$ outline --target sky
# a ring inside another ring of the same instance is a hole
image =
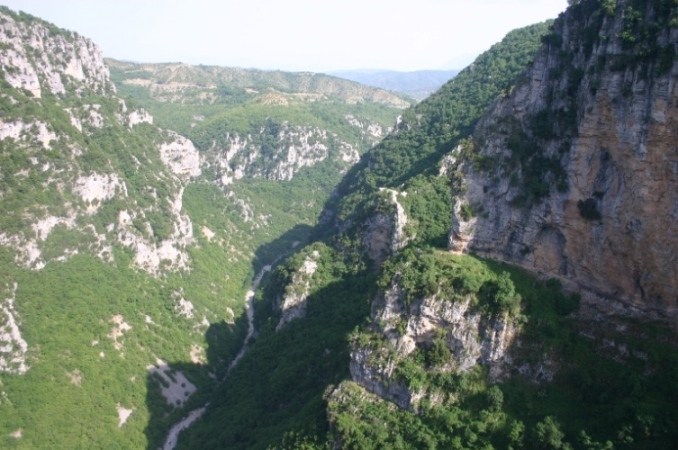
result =
[[[555,17],[566,8],[567,0],[308,0],[0,0],[0,4],[28,13],[90,38],[101,47],[106,57],[138,62],[172,62],[252,68],[320,72],[359,69],[376,69],[408,71],[428,69],[462,69],[479,54],[504,37],[510,30]]]

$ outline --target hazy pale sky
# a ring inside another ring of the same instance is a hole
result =
[[[0,0],[0,4],[34,15],[92,39],[102,48],[105,56],[139,62],[170,62],[298,71],[323,71],[367,68],[401,70],[438,69],[462,69],[477,55],[499,41],[510,30],[555,17],[567,7],[565,0],[241,0]]]

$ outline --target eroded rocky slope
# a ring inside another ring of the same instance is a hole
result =
[[[289,182],[299,170],[325,163],[342,173],[358,161],[360,155],[386,135],[400,110],[410,105],[410,101],[393,93],[321,74],[276,72],[234,68],[195,66],[183,64],[135,64],[107,59],[120,93],[134,99],[152,112],[164,126],[180,131],[193,140],[205,156],[205,166],[214,171],[219,184],[226,185],[243,178],[255,178]]]

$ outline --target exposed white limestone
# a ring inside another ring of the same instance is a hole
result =
[[[191,349],[189,355],[191,360],[194,364],[198,364],[203,365],[207,363],[207,359],[204,348],[196,344],[192,344]]]
[[[201,229],[201,232],[204,237],[209,241],[210,241],[214,238],[215,234],[214,232],[207,227],[205,226],[204,225]]]
[[[113,89],[108,79],[109,74],[100,49],[90,40],[70,32],[54,33],[49,29],[48,24],[39,21],[17,22],[10,15],[0,13],[0,65],[6,81],[15,88],[28,90],[33,97],[40,98],[45,88],[56,95],[65,93],[67,83],[78,81],[79,88],[75,90],[80,92],[85,88],[101,93]]]
[[[95,172],[90,175],[79,177],[75,182],[72,190],[74,194],[80,196],[87,206],[87,214],[93,214],[97,212],[103,201],[111,199],[118,193],[127,198],[127,189],[123,180],[122,182],[117,174],[100,174]]]
[[[65,217],[48,216],[45,218],[34,222],[31,226],[38,240],[45,241],[53,229],[58,225],[62,225],[70,229],[75,226],[76,215],[72,213],[72,215]]]
[[[174,173],[182,177],[195,177],[201,174],[199,153],[192,142],[184,137],[172,131],[168,131],[170,141],[160,145],[160,152],[163,163]]]
[[[275,146],[262,152],[259,137],[249,134],[245,136],[227,133],[219,143],[215,141],[204,163],[208,167],[214,167],[218,171],[220,184],[226,186],[245,176],[275,180],[291,180],[299,170],[305,167],[311,167],[329,158],[351,164],[359,161],[359,154],[354,146],[341,140],[338,135],[316,127],[297,126],[284,122],[274,137]],[[271,131],[262,127],[261,135]]]
[[[92,105],[92,108],[88,110],[88,120],[90,125],[95,128],[102,128],[104,123],[104,119],[99,110],[100,105]]]
[[[344,162],[350,165],[356,164],[360,159],[360,155],[358,151],[351,145],[343,142],[339,144],[340,146],[339,151],[340,159]]]
[[[113,315],[110,320],[113,324],[113,326],[108,336],[113,342],[114,348],[119,351],[123,349],[123,343],[119,340],[123,337],[124,333],[132,329],[131,325],[127,324],[124,320],[123,315]]]
[[[32,239],[27,239],[22,236],[12,235],[8,235],[5,233],[0,233],[0,245],[2,245],[13,249],[15,253],[15,261],[17,265],[27,268],[37,270],[41,269],[45,266],[45,262],[41,258],[41,251],[36,241]]]
[[[124,425],[131,415],[133,413],[134,409],[130,409],[126,408],[119,403],[117,405],[117,409],[119,421],[119,428],[120,428]]]
[[[23,429],[20,428],[16,430],[9,434],[10,437],[17,439],[21,438],[23,435]]]
[[[380,138],[384,135],[384,131],[382,127],[380,125],[376,124],[369,124],[367,128],[367,132],[371,135],[376,138]]]
[[[352,115],[349,114],[344,116],[346,118],[350,125],[359,128],[363,128],[363,124],[356,118]]]
[[[175,310],[177,313],[179,315],[189,319],[194,317],[194,305],[189,301],[184,298],[183,293],[183,288],[179,291],[172,292],[172,298],[175,303]]]
[[[167,403],[175,407],[182,406],[185,401],[196,391],[195,385],[191,383],[181,371],[174,370],[162,360],[156,358],[156,365],[148,365],[147,369],[152,375],[162,380],[161,385],[161,391]]]
[[[293,276],[290,284],[285,288],[285,292],[280,305],[282,316],[276,328],[277,332],[292,320],[304,317],[306,313],[306,309],[307,299],[310,293],[311,287],[311,280],[317,269],[318,265],[317,261],[320,256],[319,251],[314,251],[308,255],[302,264]]]
[[[138,110],[130,111],[128,118],[128,125],[131,129],[135,125],[145,123],[153,124],[153,118],[148,112],[143,109]]]
[[[17,141],[23,141],[31,143],[41,144],[46,149],[50,149],[50,142],[57,139],[56,133],[49,131],[45,123],[39,121],[35,121],[28,123],[24,123],[20,121],[10,122],[3,122],[0,118],[0,140],[10,138]]]
[[[21,325],[18,313],[14,306],[18,284],[14,283],[10,293],[0,304],[0,372],[22,375],[30,368],[27,364],[28,343],[22,337],[19,326]],[[6,290],[3,296],[7,294]]]
[[[72,108],[68,108],[64,110],[68,115],[72,125],[79,131],[82,132],[83,129],[82,122],[75,114],[73,109]]]
[[[66,371],[65,374],[66,376],[69,380],[71,384],[77,386],[81,386],[84,376],[80,370],[78,369],[74,369],[74,370],[70,372]]]
[[[193,242],[193,227],[189,216],[181,214],[183,191],[182,187],[171,202],[170,200],[173,231],[167,239],[158,242],[152,238],[152,225],[145,220],[148,236],[144,236],[133,224],[134,220],[143,219],[143,212],[124,210],[119,213],[117,228],[117,240],[123,245],[132,249],[135,254],[134,261],[136,266],[156,276],[161,271],[187,270],[189,258],[185,248]]]

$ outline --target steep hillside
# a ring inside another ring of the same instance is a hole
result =
[[[407,72],[391,71],[365,70],[339,71],[329,73],[332,75],[358,82],[363,84],[401,93],[422,101],[437,90],[444,84],[460,72],[457,70],[423,70]]]
[[[678,440],[678,341],[675,334],[676,175],[675,162],[678,7],[673,0],[578,0],[555,21],[513,31],[430,97],[408,109],[399,96],[318,75],[274,73],[171,64],[141,65],[111,61],[112,76],[94,42],[30,16],[0,10],[0,448],[198,448],[263,449],[273,448],[640,449],[673,448]]]
[[[219,390],[201,422],[183,436],[182,448],[499,448],[554,449],[673,448],[676,438],[675,384],[678,355],[675,331],[656,317],[671,318],[675,291],[673,219],[676,187],[672,169],[674,59],[677,38],[674,1],[582,0],[573,4],[550,28],[545,24],[513,32],[428,99],[404,112],[392,132],[345,175],[317,228],[323,239],[299,251],[275,271],[257,298],[259,335],[249,355]]]
[[[648,312],[673,315],[678,311],[678,267],[674,258],[678,251],[678,155],[674,143],[677,123],[675,45],[678,38],[675,4],[667,1],[650,2],[630,1],[621,3],[582,1],[557,23],[526,77],[505,100],[498,102],[482,122],[465,150],[471,154],[457,165],[465,186],[456,192],[456,213],[450,244],[454,250],[472,252],[516,263],[536,272],[565,279],[578,288],[600,296],[590,301],[609,303],[601,309],[613,308],[621,302]],[[463,207],[475,213],[457,214]]]
[[[124,448],[156,448],[165,438],[168,429],[193,406],[203,404],[242,346],[248,330],[244,299],[256,272],[306,240],[335,181],[351,161],[317,161],[315,175],[293,168],[283,191],[275,181],[242,179],[229,185],[217,175],[213,165],[187,137],[156,125],[151,113],[118,96],[99,48],[89,40],[28,15],[0,9],[0,189],[0,387],[0,448],[96,448],[108,445]],[[310,140],[295,130],[288,133],[290,140]],[[352,158],[357,158],[357,147],[350,150]],[[296,141],[286,147],[293,152]]]
[[[329,202],[317,233],[326,235],[326,239],[301,250],[274,272],[256,302],[259,335],[250,352],[229,376],[229,382],[219,388],[204,416],[180,438],[179,448],[266,448],[270,445],[298,446],[303,441],[324,445],[328,426],[323,396],[349,377],[350,348],[346,337],[369,316],[370,304],[377,292],[377,277],[372,259],[381,261],[406,244],[406,234],[422,244],[446,246],[451,212],[450,189],[435,164],[460,137],[466,135],[496,95],[504,91],[521,72],[539,46],[540,39],[548,30],[548,24],[539,24],[510,34],[507,38],[479,57],[475,65],[465,70],[433,97],[403,112],[396,131],[369,152],[347,174],[337,190],[337,197]],[[446,129],[445,135],[429,138],[429,130]],[[412,196],[395,192],[405,181]],[[426,161],[417,164],[416,157]],[[392,190],[380,190],[384,185]]]

